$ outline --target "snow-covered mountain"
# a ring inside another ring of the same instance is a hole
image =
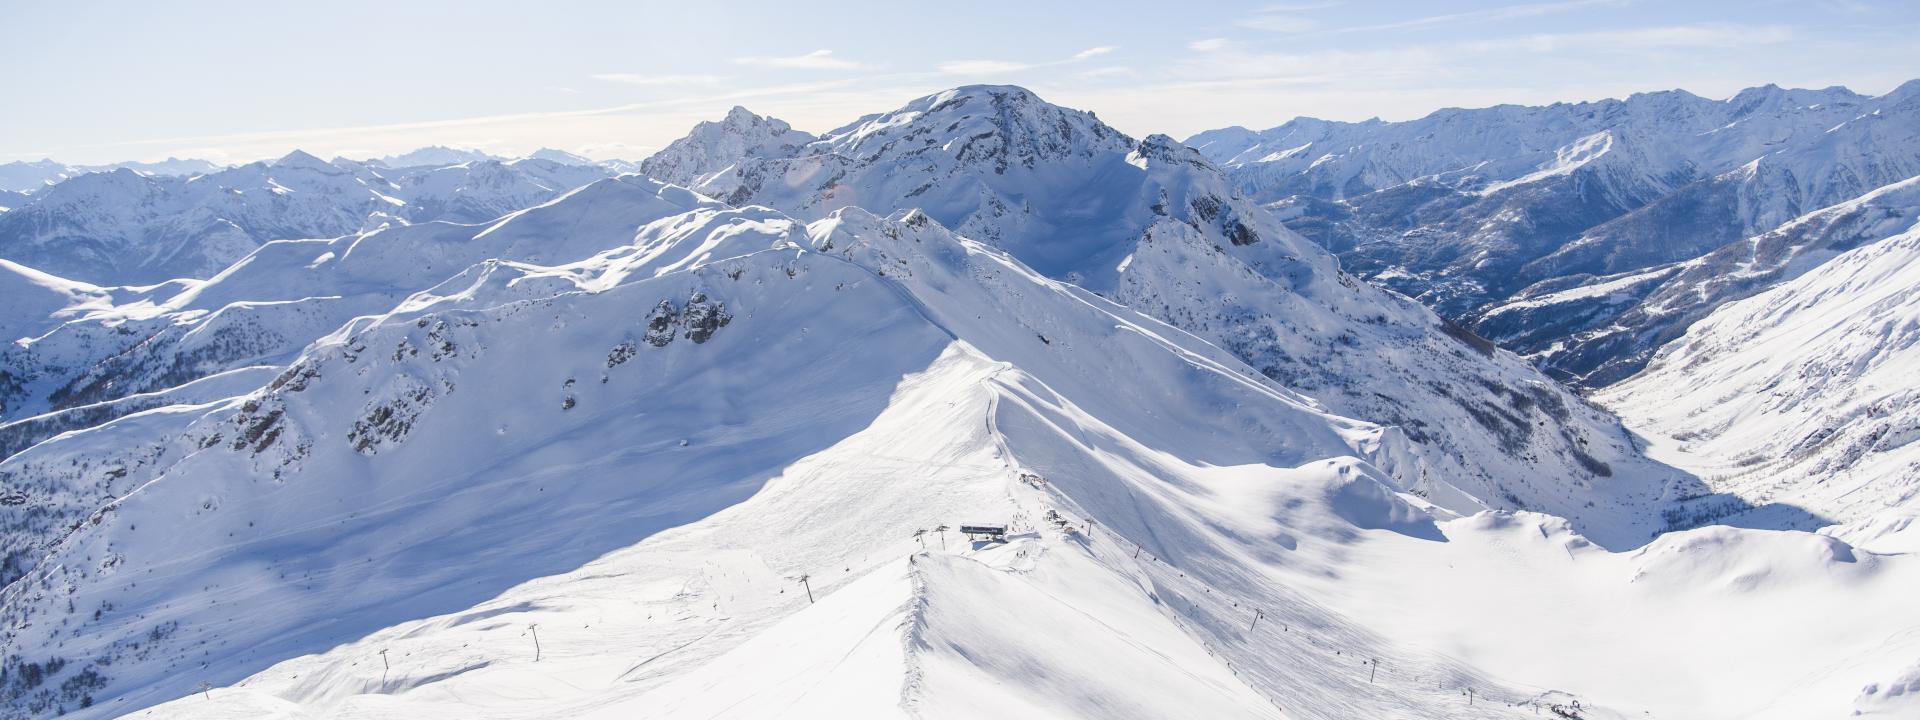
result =
[[[1344,275],[1332,256],[1235,191],[1219,166],[1162,135],[1137,140],[1015,87],[966,87],[932,95],[791,147],[748,140],[777,121],[709,124],[675,152],[701,192],[638,176],[602,179],[485,223],[394,223],[337,237],[267,241],[211,277],[135,287],[92,285],[0,260],[0,295],[13,306],[0,359],[0,717],[755,717],[1778,718],[1913,714],[1920,701],[1920,564],[1897,514],[1863,511],[1854,525],[1810,534],[1794,500],[1755,496],[1644,458],[1611,416],[1415,303]],[[1823,357],[1879,388],[1904,365],[1906,269],[1912,233],[1861,247],[1722,311],[1769,302],[1745,327],[1808,333],[1793,317],[1858,319]],[[1897,395],[1849,396],[1837,385],[1816,401],[1848,438],[1902,439]],[[512,194],[530,160],[467,162],[421,174],[421,188]],[[1688,528],[1717,491],[1766,508],[1731,517],[1741,525]],[[1837,252],[1839,240],[1772,240],[1756,258]],[[1893,216],[1838,209],[1807,224],[1879,230]],[[371,173],[404,209],[399,176],[343,162],[335,170]],[[1007,524],[1003,542],[961,537],[961,524]]]
[[[397,171],[351,161],[326,162],[298,150],[273,162],[254,163],[191,178],[151,175],[125,170],[81,175],[32,195],[27,203],[0,216],[0,256],[55,275],[105,285],[151,284],[174,278],[206,278],[270,240],[332,237],[387,225],[434,221],[481,222],[549,199],[608,174],[597,166],[567,166],[546,160],[484,161]]]
[[[552,148],[542,148],[528,155],[528,159],[543,160],[554,162],[563,165],[575,166],[582,165],[594,165],[595,161],[577,154]]]
[[[1875,98],[1842,89],[1789,90],[1771,86],[1749,89],[1721,102],[1674,91],[1587,103],[1442,111],[1415,121],[1348,123],[1301,119],[1258,133],[1238,128],[1199,134],[1188,142],[1229,167],[1238,187],[1271,206],[1292,227],[1337,252],[1355,273],[1404,292],[1478,331],[1482,313],[1526,290],[1539,295],[1586,281],[1694,259],[1719,248],[1920,173],[1920,80]],[[1634,343],[1614,343],[1559,358],[1554,370],[1576,380],[1613,365],[1595,378],[1615,381],[1636,366]],[[1553,329],[1504,325],[1484,329],[1489,336],[1530,338],[1524,350],[1535,351],[1552,343],[1536,341]]]
[[[8,297],[30,309],[6,336],[17,339],[0,351],[0,408],[0,457],[56,434],[101,423],[135,412],[192,399],[205,401],[258,374],[250,368],[283,366],[306,345],[357,316],[382,312],[466,267],[483,261],[558,262],[629,238],[664,205],[652,183],[629,177],[586,186],[550,203],[486,224],[431,223],[394,227],[328,240],[277,241],[264,245],[210,280],[180,280],[141,288],[101,288],[60,280],[16,265]],[[715,203],[684,192],[663,206],[682,211]]]
[[[85,171],[48,159],[37,161],[18,161],[0,164],[0,190],[18,193],[27,193],[38,190]]]
[[[155,175],[191,176],[217,171],[220,167],[204,160],[170,158],[161,161],[147,162],[131,161],[104,165],[84,166],[69,165],[48,159],[37,161],[19,161],[0,164],[0,193],[30,193],[82,174],[127,169]]]
[[[550,200],[561,193],[607,177],[609,173],[597,166],[565,163],[547,159],[529,158],[509,161],[492,160],[471,162],[406,174],[395,178],[396,196],[408,203],[399,214],[408,222],[446,221],[458,223],[479,223]]]
[[[1656,453],[1708,480],[1712,493],[1689,501],[1672,513],[1692,523],[1708,520],[1815,528],[1840,522],[1857,542],[1904,529],[1920,511],[1920,363],[1920,230],[1907,215],[1904,230],[1893,237],[1850,250],[1768,291],[1719,307],[1654,356],[1646,371],[1598,395],[1651,440]],[[1904,549],[1920,548],[1906,532]]]
[[[521,158],[513,158],[494,155],[480,150],[455,148],[442,146],[430,146],[403,153],[370,159],[365,162],[384,168],[397,169],[438,168],[480,162],[514,162],[518,160],[535,160],[567,166],[596,166],[603,169],[602,177],[637,172],[637,163],[621,160],[596,161],[578,154],[553,148],[541,148]]]
[[[709,160],[697,190],[733,204],[765,204],[804,218],[821,218],[844,206],[888,213],[915,208],[956,232],[1000,247],[1046,276],[1078,285],[1209,339],[1282,384],[1313,396],[1336,413],[1398,427],[1422,459],[1404,468],[1406,487],[1443,506],[1465,511],[1475,507],[1534,508],[1573,518],[1599,512],[1592,532],[1610,543],[1638,542],[1653,528],[1634,525],[1657,500],[1659,485],[1639,482],[1666,472],[1639,461],[1613,420],[1511,356],[1406,300],[1345,276],[1330,256],[1233,191],[1218,167],[1163,135],[1135,142],[1087,113],[1049,105],[1024,89],[1004,86],[970,86],[917,99],[897,111],[870,116],[786,154]],[[751,146],[764,124],[705,124],[664,153],[673,158],[695,148]],[[753,133],[732,143],[712,136],[730,126]],[[1589,508],[1590,492],[1608,497]]]
[[[340,273],[428,276],[429,259],[550,252],[534,261],[431,264],[445,281],[327,334],[256,390],[231,399],[151,410],[40,443],[0,464],[20,502],[5,504],[8,542],[34,541],[49,553],[10,566],[25,574],[2,591],[9,704],[27,714],[118,715],[176,697],[146,717],[294,715],[755,717],[769,713],[949,717],[994,708],[1013,714],[1274,717],[1527,717],[1573,697],[1530,687],[1540,680],[1609,686],[1598,662],[1557,663],[1517,684],[1429,648],[1440,636],[1379,632],[1384,615],[1333,609],[1355,585],[1385,592],[1415,567],[1461,565],[1476,583],[1499,577],[1550,551],[1564,560],[1528,576],[1549,594],[1618,586],[1629,604],[1672,602],[1710,570],[1665,558],[1706,541],[1724,558],[1774,563],[1758,532],[1697,531],[1629,556],[1601,551],[1554,521],[1523,515],[1461,519],[1393,493],[1406,439],[1391,429],[1338,417],[1195,337],[1036,272],[991,246],[960,239],[920,212],[882,218],[848,207],[805,225],[763,208],[736,209],[633,177],[601,182],[467,238],[421,243],[419,225],[322,245],[275,242],[222,278],[311,256]],[[1803,664],[1750,677],[1654,661],[1637,678],[1686,671],[1694,690],[1627,695],[1638,706],[1737,712],[1778,694],[1818,708],[1848,707],[1859,679],[1887,671],[1878,639],[1836,641]],[[1686,605],[1721,611],[1731,602],[1784,612],[1851,639],[1866,619],[1765,589],[1712,592]],[[1920,577],[1899,558],[1848,564],[1815,558],[1778,568],[1796,574],[1839,573],[1881,603]],[[966,543],[951,527],[971,520],[1012,521],[1012,544]],[[1844,693],[1795,671],[1847,661]],[[1472,582],[1425,589],[1435,605],[1470,602]],[[557,245],[542,230],[606,213]],[[1416,559],[1403,569],[1354,560],[1377,553]],[[1727,629],[1702,624],[1677,639],[1727,639]],[[1748,689],[1777,678],[1789,681],[1750,699]],[[1876,621],[1911,611],[1877,608]]]
[[[816,140],[812,134],[795,130],[784,121],[755,114],[743,107],[736,106],[720,121],[701,122],[685,137],[678,140],[640,162],[638,172],[663,181],[689,186],[699,186],[705,177],[728,169],[735,163],[751,158],[793,156],[801,146]]]

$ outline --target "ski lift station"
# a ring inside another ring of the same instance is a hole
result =
[[[1001,524],[968,523],[960,525],[959,531],[964,534],[971,540],[985,540],[1006,542],[1007,525]]]

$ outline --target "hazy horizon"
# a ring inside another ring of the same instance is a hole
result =
[[[1594,100],[1676,88],[1714,99],[1764,84],[1813,88],[1841,85],[1866,95],[1881,95],[1913,76],[1920,50],[1905,40],[1920,28],[1920,8],[1857,2],[1659,5],[1638,0],[1573,0],[1557,2],[1462,4],[1445,13],[1412,3],[1244,2],[1200,12],[1130,2],[1099,9],[1009,6],[1010,23],[989,12],[950,18],[928,8],[746,6],[721,16],[685,8],[589,4],[568,12],[523,17],[506,4],[380,6],[369,2],[294,9],[218,4],[87,13],[87,7],[24,7],[0,33],[0,56],[16,67],[62,67],[11,79],[16,104],[35,110],[0,119],[0,161],[51,159],[80,164],[195,157],[227,164],[276,157],[297,148],[325,157],[377,157],[433,144],[513,156],[551,147],[592,157],[637,160],[736,104],[817,133],[945,88],[976,83],[1021,84],[1055,103],[1093,111],[1125,133],[1182,136],[1224,126],[1271,127],[1297,116],[1349,121],[1413,119],[1443,108]]]

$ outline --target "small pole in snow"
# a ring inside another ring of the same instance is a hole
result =
[[[211,700],[210,691],[210,683],[203,681],[198,688],[205,695],[206,699]]]
[[[1378,659],[1369,659],[1370,669],[1369,683],[1373,683],[1377,673],[1378,663]]]
[[[916,529],[913,536],[923,549],[925,549],[924,536],[927,531],[924,529]]]
[[[537,662],[541,659],[541,648],[537,633],[537,624],[533,623],[529,623],[529,629],[536,647],[536,656],[534,661]]]
[[[1136,560],[1138,558],[1143,547],[1136,543],[1136,551],[1133,556]]]
[[[1095,524],[1097,524],[1095,520],[1090,518],[1087,520],[1088,534],[1089,539],[1093,538]]]
[[[806,591],[810,604],[814,604],[814,599],[811,593],[809,581],[810,575],[802,574],[797,580],[802,583]]]
[[[946,550],[946,546],[944,534],[950,527],[942,523],[933,530],[940,538],[942,550]]]
[[[1472,705],[1473,701],[1474,692],[1472,688],[1468,688],[1468,692],[1467,692],[1469,699],[1469,704]]]
[[[383,663],[383,672],[382,685],[383,687],[387,684],[388,671],[390,670],[390,666],[388,663],[388,650],[383,648],[377,653],[382,657]]]
[[[1253,621],[1250,625],[1249,629],[1250,633],[1257,625],[1258,620],[1263,617],[1263,611],[1256,609]]]

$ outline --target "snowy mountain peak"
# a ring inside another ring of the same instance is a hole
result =
[[[936,100],[936,104],[966,98],[980,97],[997,100],[1006,99],[1017,102],[1043,102],[1037,95],[1027,88],[1015,85],[974,84],[956,87],[928,96]]]
[[[662,181],[693,187],[704,177],[725,169],[741,160],[759,157],[789,157],[815,138],[811,134],[795,130],[785,121],[756,114],[743,107],[734,106],[721,121],[704,121],[696,125],[687,136],[675,141],[640,163],[639,172]]]
[[[755,113],[743,106],[735,105],[727,113],[723,119],[724,123],[736,127],[743,127],[757,125],[770,120]],[[774,119],[773,122],[780,122]]]
[[[295,149],[287,154],[271,162],[270,165],[275,168],[297,168],[317,170],[332,172],[338,169],[334,166],[318,157],[299,149]]]
[[[1137,145],[1134,152],[1136,156],[1166,162],[1189,164],[1219,172],[1202,152],[1179,142],[1166,134],[1153,134],[1145,137]]]
[[[909,144],[940,147],[963,163],[986,163],[997,173],[1004,173],[1015,165],[1031,168],[1043,160],[1070,155],[1089,157],[1105,152],[1124,151],[1128,143],[1125,137],[1098,120],[1092,113],[1049,104],[1025,88],[1003,85],[968,85],[921,97],[894,111],[884,113],[829,133],[823,142],[842,154],[856,157],[917,151]]]
[[[1487,498],[1584,517],[1594,511],[1541,488],[1490,485],[1468,467],[1509,457],[1520,475],[1591,478],[1608,493],[1641,494],[1640,479],[1606,483],[1602,477],[1642,478],[1646,470],[1614,426],[1515,359],[1399,298],[1355,282],[1340,271],[1333,257],[1283,226],[1273,215],[1234,191],[1221,169],[1165,135],[1135,141],[1084,112],[1050,105],[1024,89],[973,85],[926,96],[834,131],[790,156],[738,159],[694,189],[731,204],[771,206],[804,220],[851,222],[851,207],[950,228],[955,234],[1005,253],[1041,275],[1076,285],[1208,339],[1289,388],[1311,394],[1333,412],[1399,427],[1386,442],[1423,458],[1427,471],[1403,464],[1391,471],[1409,489],[1465,511]],[[1523,412],[1510,424],[1476,397],[1457,388],[1494,388]],[[1644,531],[1611,529],[1603,543]]]

